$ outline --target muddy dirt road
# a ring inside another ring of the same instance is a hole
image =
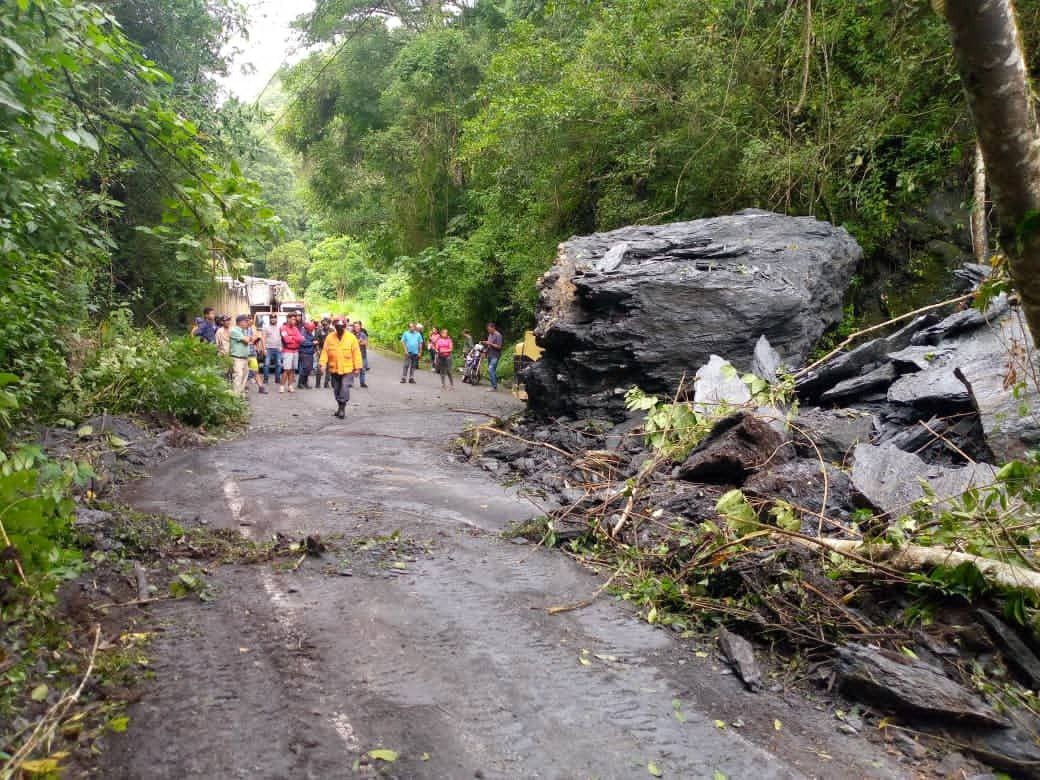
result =
[[[906,777],[911,772],[880,747],[837,732],[833,715],[792,693],[747,694],[703,647],[642,622],[623,605],[604,595],[588,608],[553,616],[544,607],[583,600],[595,592],[603,579],[556,552],[504,540],[499,534],[510,522],[538,514],[530,503],[449,454],[445,446],[466,423],[487,418],[448,411],[455,407],[501,412],[517,407],[515,399],[457,383],[455,393],[441,393],[428,367],[415,385],[399,385],[397,362],[375,356],[368,390],[356,389],[345,421],[334,419],[330,390],[251,396],[254,412],[249,434],[231,442],[182,454],[156,467],[153,476],[123,494],[134,506],[263,538],[274,533],[342,535],[341,551],[306,560],[295,572],[276,565],[225,567],[210,574],[215,600],[174,602],[154,608],[164,628],[152,646],[155,679],[130,711],[130,727],[105,756],[101,776],[113,778],[345,778],[377,775],[410,778],[647,778],[650,762],[668,778]],[[398,752],[396,763],[372,766],[362,756],[379,747]]]

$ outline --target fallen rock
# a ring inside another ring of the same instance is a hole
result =
[[[789,460],[793,455],[790,447],[784,446],[788,440],[766,422],[750,412],[739,412],[718,422],[709,434],[694,450],[678,470],[679,478],[690,481],[720,484],[741,485],[749,474],[768,462],[775,464]]]
[[[728,631],[725,627],[721,627],[718,636],[720,650],[749,691],[756,692],[762,689],[762,673],[755,659],[752,646],[748,641],[738,635]]]
[[[839,382],[860,374],[866,367],[883,362],[891,352],[905,349],[920,331],[935,324],[939,319],[933,315],[927,314],[916,318],[907,325],[889,336],[868,341],[848,352],[841,353],[798,379],[796,385],[798,396],[804,401],[812,403],[818,401],[821,395]]]
[[[751,364],[751,372],[757,376],[772,384],[777,381],[779,372],[783,365],[783,358],[771,345],[765,335],[761,335],[756,343]]]
[[[970,461],[981,462],[994,462],[994,456],[986,444],[978,415],[965,415],[952,420],[942,417],[935,417],[898,430],[895,434],[879,439],[878,444],[890,443],[902,450],[919,456],[927,462],[948,465],[961,465]]]
[[[101,510],[93,509],[81,506],[76,506],[73,524],[76,528],[91,531],[98,527],[107,527],[113,522],[113,515],[109,512]]]
[[[927,370],[933,366],[936,360],[943,358],[950,354],[953,348],[947,347],[919,346],[911,346],[889,354],[888,359],[900,374]]]
[[[1023,458],[1028,451],[1040,446],[1040,396],[1027,378],[1014,376],[1016,372],[1007,353],[999,352],[959,366],[956,370],[956,375],[968,392],[974,407],[978,412],[987,444],[999,462]],[[1017,385],[1020,378],[1025,384]]]
[[[531,448],[523,442],[508,437],[498,436],[484,445],[481,451],[485,458],[493,458],[500,461],[509,462],[514,461],[527,455]]]
[[[892,709],[910,715],[935,719],[941,723],[952,721],[991,728],[1006,728],[1009,724],[980,698],[936,669],[892,652],[884,651],[858,644],[849,644],[838,649],[839,660],[836,670],[841,687],[848,694],[878,706]]]
[[[1040,690],[1040,660],[1013,628],[1005,623],[987,610],[979,610],[978,615],[1002,650],[1002,655],[1009,666],[1016,674],[1023,683],[1033,690]]]
[[[624,391],[636,384],[651,393],[671,393],[713,354],[724,355],[741,369],[751,365],[757,340],[763,334],[788,364],[801,364],[821,335],[841,320],[844,292],[863,251],[845,230],[808,217],[789,217],[763,211],[749,210],[730,216],[656,226],[635,226],[573,239],[561,244],[555,266],[542,278],[536,335],[545,352],[525,377],[530,410],[541,415],[622,413]]]
[[[874,432],[875,423],[873,414],[850,409],[828,410],[816,408],[805,408],[793,421],[791,426],[796,450],[799,455],[808,458],[817,458],[817,453],[829,462],[844,463],[851,454],[856,444],[870,442]]]
[[[840,382],[830,389],[821,394],[820,401],[827,404],[847,402],[866,395],[874,391],[885,390],[895,381],[898,375],[896,370],[891,363],[885,363],[880,366],[866,373]]]
[[[910,343],[915,346],[930,345],[937,345],[941,342],[963,333],[976,330],[989,323],[999,320],[1009,310],[1009,303],[1006,295],[1001,294],[989,306],[986,312],[981,312],[973,308],[966,309],[950,315],[937,323],[921,330],[912,337]]]
[[[988,464],[976,464],[959,467],[946,467],[927,463],[915,455],[903,451],[891,443],[882,445],[861,444],[856,446],[853,456],[854,461],[851,478],[855,496],[868,506],[893,519],[909,511],[911,505],[925,495],[921,480],[927,482],[940,500],[937,506],[942,507],[971,487],[979,487],[993,483],[996,469]]]
[[[772,500],[783,500],[801,509],[802,530],[815,535],[819,526],[821,509],[830,520],[840,521],[846,519],[851,508],[851,480],[846,473],[828,464],[822,466],[826,471],[826,504],[824,505],[824,492],[825,481],[819,460],[795,459],[756,473],[750,476],[744,485],[744,492],[751,497]],[[824,523],[824,531],[835,531],[831,524]]]
[[[904,375],[892,384],[888,391],[888,402],[914,408],[923,414],[940,413],[946,416],[970,409],[970,396],[964,385],[957,377],[952,369],[941,366],[924,371]]]
[[[961,780],[969,775],[967,773],[973,769],[974,763],[959,752],[955,751],[947,754],[935,765],[935,773],[945,780]]]
[[[1013,773],[1015,777],[1040,779],[1040,748],[1030,733],[1022,728],[978,731],[974,730],[962,735],[957,735],[978,759],[991,766]]]
[[[737,371],[727,360],[713,354],[705,365],[696,372],[694,387],[694,408],[698,413],[708,415],[718,415],[721,409],[730,409],[737,408],[751,401],[750,389],[741,379]]]

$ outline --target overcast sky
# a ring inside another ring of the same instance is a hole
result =
[[[286,60],[295,61],[299,55],[293,56],[292,52],[296,47],[295,37],[290,27],[291,21],[302,14],[310,12],[314,6],[314,0],[245,0],[249,11],[249,40],[235,40],[232,45],[242,50],[233,61],[229,77],[222,80],[225,88],[233,95],[246,102],[255,100],[271,77]]]

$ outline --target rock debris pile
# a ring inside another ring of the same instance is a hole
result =
[[[639,563],[640,572],[659,577],[661,592],[642,601],[683,614],[712,614],[749,639],[768,637],[821,658],[811,678],[898,717],[900,723],[940,735],[987,762],[1022,776],[1040,777],[1040,721],[1028,707],[1014,706],[1011,681],[1035,691],[1040,668],[1037,637],[995,614],[997,585],[1037,594],[1040,581],[1028,532],[1019,551],[971,543],[946,527],[970,519],[959,499],[967,491],[1001,493],[997,464],[1023,456],[1040,441],[1033,344],[1015,307],[1002,295],[983,310],[945,306],[895,325],[882,335],[802,369],[813,344],[841,315],[841,297],[860,252],[844,231],[816,221],[745,211],[732,217],[577,238],[561,245],[558,265],[544,278],[538,335],[547,352],[527,378],[531,401],[526,418],[477,427],[459,444],[462,456],[503,479],[517,480],[545,513],[545,522],[529,531],[538,540]],[[696,445],[668,452],[648,445],[647,433],[661,429],[660,405],[626,413],[625,394],[633,385],[685,408],[677,418],[705,428]],[[968,563],[983,585],[959,588],[949,570]],[[749,686],[760,686],[750,656],[744,651],[733,664]],[[935,526],[933,536],[918,536],[923,498]],[[963,276],[976,283],[987,269],[968,267]],[[729,633],[727,659],[739,644]]]

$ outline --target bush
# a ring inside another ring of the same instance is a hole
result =
[[[92,472],[88,466],[68,461],[61,463],[49,460],[38,445],[23,445],[9,454],[0,451],[0,525],[13,550],[0,557],[0,579],[15,581],[20,577],[19,569],[35,584],[54,584],[56,578],[79,560],[81,555],[74,548],[72,533],[74,506],[70,492],[73,483],[85,484]]]
[[[130,326],[128,314],[118,313],[102,328],[100,341],[86,359],[82,370],[73,380],[74,392],[64,412],[67,416],[82,419],[99,413],[155,415],[174,418],[182,423],[199,426],[217,426],[241,421],[246,417],[247,405],[233,391],[226,378],[230,363],[228,359],[218,354],[212,345],[187,336],[171,340],[151,329],[135,329]]]

